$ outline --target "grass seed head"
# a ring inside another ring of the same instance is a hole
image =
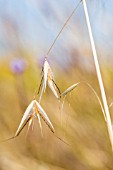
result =
[[[56,88],[56,84],[54,82],[54,76],[50,66],[46,58],[45,59],[45,60],[43,68],[43,73],[42,77],[43,77],[42,85],[40,93],[39,102],[40,103],[42,96],[43,92],[45,92],[47,84],[48,84],[49,88],[51,89],[53,93],[56,97],[57,98],[59,98],[57,92]]]
[[[74,87],[76,87],[81,83],[79,82],[75,84],[74,84],[65,90],[65,91],[60,95],[64,97],[65,96],[70,92],[76,88]]]

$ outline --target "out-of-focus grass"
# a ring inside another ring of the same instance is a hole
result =
[[[66,169],[73,170],[83,170],[87,169],[92,170],[98,170],[96,169],[103,170],[112,169],[113,165],[111,148],[107,131],[106,125],[98,102],[95,96],[85,83],[79,85],[71,94],[67,95],[62,112],[63,122],[61,126],[61,117],[59,107],[59,103],[52,93],[48,88],[46,92],[43,96],[43,99],[41,104],[44,109],[48,115],[54,126],[56,130],[56,134],[67,142],[69,146],[66,145],[56,138],[51,132],[44,122],[42,121],[43,128],[44,138],[41,138],[41,136],[39,127],[37,119],[35,122],[33,132],[31,128],[28,135],[26,139],[26,135],[27,127],[23,130],[19,137],[11,141],[4,143],[0,143],[0,169],[6,170],[8,169],[27,170],[31,169],[48,170],[52,169],[55,170],[62,170]],[[40,70],[35,64],[31,63],[28,68],[23,74],[17,75],[11,73],[9,66],[9,61],[5,61],[0,63],[0,140],[10,137],[14,135],[19,124],[23,114],[28,104],[30,103],[34,96],[34,91],[38,83],[39,86],[40,78]],[[82,81],[86,81],[92,85],[100,96],[96,75],[92,72],[87,71],[79,68],[77,69],[72,68],[65,72],[55,69],[56,82],[59,87],[63,91],[69,86],[77,82]],[[108,96],[108,102],[112,101],[113,97],[112,92],[112,83],[113,71],[109,69],[103,68],[103,75],[105,83]],[[113,110],[111,107],[111,113]]]

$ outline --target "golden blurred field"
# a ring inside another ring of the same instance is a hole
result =
[[[42,139],[39,126],[37,119],[36,121],[35,119],[33,132],[31,128],[26,138],[27,126],[24,129],[20,135],[15,139],[4,143],[0,143],[0,170],[7,170],[9,169],[14,170],[39,170],[76,170],[104,170],[113,169],[113,164],[111,146],[108,135],[106,126],[100,106],[93,92],[83,83],[82,83],[70,93],[67,95],[62,112],[62,126],[61,123],[61,114],[59,108],[59,103],[51,91],[47,87],[46,93],[44,93],[41,104],[48,115],[54,126],[56,131],[55,134],[61,138],[69,144],[69,146],[65,144],[54,136],[46,124],[42,119],[43,132],[44,136]],[[10,64],[11,60],[3,60],[0,64],[0,141],[14,135],[21,120],[23,114],[28,104],[30,103],[34,96],[34,91],[39,85],[41,76],[40,75],[40,69],[38,65],[29,58],[27,60],[29,64],[26,70],[20,74],[15,74],[11,72]],[[79,67],[75,68],[71,67],[66,71],[60,70],[57,65],[54,64],[50,66],[53,68],[55,76],[55,81],[62,92],[68,87],[73,84],[80,81],[81,82],[85,81],[91,84],[98,94],[100,96],[97,79],[95,72],[88,71]],[[111,102],[113,98],[112,88],[113,80],[112,82],[113,70],[106,67],[102,68],[102,74],[103,76],[109,103]],[[112,114],[113,108],[110,109]]]
[[[34,120],[33,130],[31,126],[27,136],[27,124],[18,137],[12,140],[1,142],[4,140],[14,136],[24,113],[29,103],[33,100],[35,94],[37,101],[40,97],[34,93],[39,89],[41,78],[41,71],[44,60],[44,56],[50,48],[66,20],[79,1],[58,0],[56,1],[43,0],[21,1],[8,1],[0,0],[0,170],[113,170],[113,155],[106,125],[100,105],[95,95],[86,83],[90,84],[101,98],[98,82],[91,49],[83,7],[81,3],[68,23],[63,30],[57,41],[49,54],[48,61],[54,73],[55,82],[62,92],[74,83],[81,82],[71,93],[67,94],[65,100],[58,101],[55,97],[51,90],[47,87],[46,91],[43,95],[41,105],[50,119],[55,129],[55,134],[53,134],[43,120],[41,119],[43,130],[43,138],[41,135],[39,124],[37,119]],[[111,1],[87,0],[89,14],[97,51],[99,57],[99,61],[107,98],[109,105],[113,100],[113,53],[112,49],[113,39],[113,6]],[[110,109],[112,123],[113,121],[113,105]],[[65,141],[67,144],[57,138],[58,137]],[[64,101],[63,110],[61,107]]]

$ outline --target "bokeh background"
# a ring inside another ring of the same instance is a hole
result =
[[[48,88],[43,96],[41,104],[48,115],[56,130],[56,135],[66,141],[69,145],[69,146],[63,143],[52,134],[50,130],[42,120],[44,138],[41,137],[39,125],[36,119],[34,123],[34,130],[30,129],[27,138],[26,136],[27,126],[22,132],[19,137],[14,140],[4,143],[0,143],[0,170],[7,170],[9,169],[14,170],[66,170],[113,170],[113,160],[111,148],[106,126],[100,106],[94,94],[84,82],[90,83],[99,95],[100,97],[100,93],[93,59],[82,4],[81,4],[66,26],[50,53],[48,59],[55,76],[55,81],[62,92],[71,85],[78,82],[82,82],[71,94],[67,95],[62,112],[62,125],[61,122],[61,113],[59,107],[59,102]],[[41,79],[41,70],[45,55],[62,26],[65,21],[79,1],[69,0],[21,0],[17,1],[13,0],[0,0],[0,141],[14,135],[26,108],[33,98],[34,96],[34,91],[38,89]],[[102,74],[105,86],[108,101],[109,105],[113,100],[113,28],[113,4],[112,0],[87,0],[88,9],[97,50]],[[112,106],[110,109],[112,121],[113,119],[113,109]]]

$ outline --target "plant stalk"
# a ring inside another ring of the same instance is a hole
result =
[[[91,27],[88,13],[86,2],[86,0],[82,0],[84,9],[85,17],[86,17],[86,21],[88,29],[90,40],[91,45],[92,49],[93,57],[94,57],[94,61],[96,69],[98,80],[100,88],[102,98],[103,102],[103,104],[105,111],[106,116],[106,120],[108,131],[109,136],[112,148],[112,152],[113,150],[113,134],[112,125],[111,121],[110,114],[107,102],[107,100],[106,96],[103,82],[102,78],[99,64],[97,54],[95,45],[93,36]]]
[[[71,18],[79,6],[82,1],[83,0],[80,0],[77,5],[72,12],[65,22],[61,29],[54,40],[47,53],[48,56],[53,47],[60,35],[67,24],[68,22]]]

